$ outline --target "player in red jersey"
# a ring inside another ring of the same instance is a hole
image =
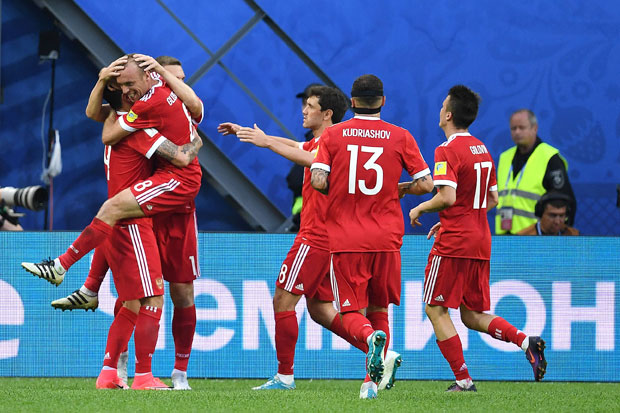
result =
[[[157,341],[163,301],[163,281],[158,247],[153,231],[152,220],[146,217],[121,220],[115,225],[111,236],[96,250],[104,255],[112,270],[119,298],[123,303],[115,317],[109,331],[103,367],[95,386],[100,389],[112,388],[127,388],[125,381],[119,378],[117,371],[119,356],[127,346],[130,337],[134,332],[136,353],[136,374],[131,389],[167,389],[169,387],[151,374],[151,360]],[[108,183],[108,196],[112,197],[133,183],[144,179],[152,174],[153,166],[147,153],[157,153],[168,157],[161,147],[174,147],[178,155],[178,147],[155,132],[152,139],[144,131],[138,131],[113,147],[105,146],[104,161]],[[199,140],[186,145],[199,146]],[[96,98],[97,93],[92,93],[91,99]]]
[[[259,147],[266,147],[292,161],[306,167],[302,192],[303,204],[301,215],[301,225],[295,240],[280,269],[273,301],[275,324],[275,339],[278,368],[277,374],[263,385],[254,388],[254,390],[290,390],[295,389],[293,369],[295,350],[298,337],[298,325],[295,308],[302,295],[306,295],[306,304],[310,315],[314,321],[342,337],[366,353],[368,345],[362,340],[357,340],[348,335],[344,330],[338,313],[333,306],[333,297],[329,277],[329,248],[324,221],[326,197],[313,190],[310,184],[310,172],[308,168],[314,159],[321,135],[326,128],[340,121],[347,110],[347,99],[338,89],[318,85],[309,89],[307,99],[302,109],[303,119],[303,127],[311,130],[315,139],[302,143],[290,139],[266,135],[259,127],[244,128],[232,123],[219,124],[218,130],[224,134],[236,134],[241,141],[252,143]]]
[[[123,190],[103,204],[97,215],[65,253],[54,260],[45,260],[40,263],[21,263],[26,270],[57,285],[61,283],[70,266],[106,239],[111,232],[113,225],[120,219],[149,216],[167,212],[177,212],[181,209],[191,211],[193,207],[193,199],[200,189],[201,170],[196,158],[187,167],[179,168],[168,162],[158,162],[156,172],[149,178]],[[117,121],[106,119],[111,124],[104,131],[102,138],[104,144],[113,145],[129,134],[139,129],[144,129],[147,134],[155,133],[152,129],[157,128],[162,135],[170,138],[172,142],[180,146],[192,142],[194,134],[194,127],[192,117],[202,118],[202,104],[190,87],[178,79],[179,87],[188,97],[176,95],[158,74],[146,72],[138,65],[138,55],[129,55],[126,61],[118,72],[117,81],[126,97],[133,105],[131,110]],[[198,101],[198,104],[190,104],[189,111],[184,102]]]
[[[197,250],[197,225],[194,204],[189,204],[192,208],[182,212],[154,215],[153,226],[159,248],[164,279],[169,282],[170,294],[174,307],[172,323],[173,337],[175,345],[175,365],[171,375],[173,384],[175,390],[191,390],[187,380],[187,369],[196,323],[193,282],[200,274]],[[63,309],[95,309],[97,305],[97,294],[108,268],[106,260],[95,250],[90,272],[83,286],[68,296],[52,302],[53,307]],[[177,79],[182,81],[186,76],[179,60],[169,56],[161,56],[156,59],[140,54],[136,59],[149,70],[153,70],[160,75],[182,96],[185,85],[179,86]],[[190,161],[186,155],[195,156],[194,151],[177,150],[174,144],[164,141],[155,153],[160,157],[178,166],[187,166]],[[101,95],[101,87],[98,82],[89,100],[87,115],[95,120],[103,121]],[[122,352],[119,364],[119,375],[126,377],[127,352]],[[149,159],[155,147],[147,147],[141,153]],[[104,78],[101,83],[105,86],[107,82]],[[200,119],[202,116],[202,109],[200,104]],[[201,120],[193,119],[196,124]],[[159,142],[156,138],[151,142]],[[142,135],[149,139],[147,134]]]
[[[450,365],[456,380],[446,391],[476,391],[464,360],[461,342],[448,312],[448,308],[460,308],[461,320],[470,329],[487,333],[496,339],[514,343],[525,351],[527,359],[531,363],[536,381],[540,381],[545,373],[544,342],[540,337],[529,337],[502,318],[485,312],[490,309],[489,265],[491,250],[491,238],[486,211],[496,206],[498,198],[495,168],[492,158],[483,142],[469,134],[468,128],[478,115],[479,96],[465,86],[458,85],[451,88],[441,107],[439,124],[448,139],[435,150],[434,182],[438,192],[433,198],[418,205],[409,212],[412,225],[421,225],[418,218],[424,213],[439,212],[440,222],[431,228],[428,238],[435,234],[435,241],[429,256],[425,274],[424,296],[425,310],[433,326],[441,352]]]
[[[311,185],[328,196],[326,222],[331,254],[331,277],[332,287],[345,330],[351,335],[368,343],[367,364],[368,376],[360,391],[360,398],[373,398],[377,396],[377,384],[383,376],[385,351],[389,342],[389,327],[387,309],[391,302],[399,306],[401,279],[400,249],[404,232],[403,218],[399,200],[398,182],[404,168],[414,179],[410,193],[423,194],[432,190],[429,170],[412,135],[406,130],[381,120],[380,111],[385,102],[382,80],[373,75],[362,75],[354,81],[351,93],[353,110],[357,114],[354,118],[326,129],[321,138],[317,155],[312,165]]]

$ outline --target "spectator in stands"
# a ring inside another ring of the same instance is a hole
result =
[[[540,220],[536,223],[518,232],[517,235],[546,235],[569,236],[579,235],[579,231],[576,229],[567,225],[568,216],[570,215],[570,206],[571,198],[564,194],[556,191],[545,193],[535,205],[535,214]]]
[[[567,173],[568,163],[559,153],[557,149],[541,141],[537,134],[538,130],[537,118],[530,109],[519,109],[510,116],[510,125],[511,137],[516,145],[500,155],[497,171],[497,177],[499,197],[496,217],[495,234],[515,234],[538,221],[534,211],[536,203],[545,192],[556,191],[564,194],[570,198],[568,224],[573,225],[576,208],[576,204],[573,190],[570,184]]]
[[[289,232],[298,232],[300,225],[300,220],[302,205],[302,192],[304,171],[304,167],[294,162],[286,178],[288,187],[293,192],[292,217],[292,224],[288,229]],[[311,83],[304,90],[296,95],[296,98],[300,98],[302,107],[304,107],[310,91],[313,86],[322,86],[317,83]],[[308,141],[313,138],[313,134],[312,130],[308,130],[304,136],[305,141]]]

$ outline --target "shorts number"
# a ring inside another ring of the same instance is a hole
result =
[[[284,283],[284,281],[285,281],[288,268],[286,264],[283,264],[280,271],[278,279],[279,283]]]
[[[134,189],[139,192],[140,192],[149,187],[153,185],[152,181],[148,180],[147,180],[134,185]]]
[[[189,259],[191,262],[193,274],[195,276],[197,276],[197,272],[195,258],[194,256],[189,256]]]

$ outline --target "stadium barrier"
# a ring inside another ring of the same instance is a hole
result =
[[[546,355],[549,365],[545,381],[620,381],[620,317],[618,306],[620,299],[620,238],[580,237],[495,237],[491,265],[492,310],[528,334],[543,336],[547,343]],[[100,293],[100,306],[96,312],[54,310],[49,303],[79,288],[88,273],[89,259],[84,259],[72,267],[59,289],[23,271],[18,263],[58,255],[78,234],[74,232],[1,232],[0,240],[0,376],[60,376],[95,377],[100,370],[115,297],[111,276],[107,277]],[[293,234],[199,233],[201,278],[195,283],[198,322],[189,369],[189,377],[228,378],[268,378],[276,372],[272,300],[274,285],[281,263],[293,241]],[[406,236],[402,250],[402,298],[400,306],[391,308],[392,348],[403,355],[404,363],[398,374],[399,379],[452,379],[452,374],[436,345],[431,325],[423,310],[422,298],[424,269],[431,243],[422,236]],[[297,308],[300,325],[295,364],[296,378],[317,378],[362,379],[364,374],[364,355],[310,320],[302,300]],[[470,373],[477,380],[532,380],[531,369],[522,352],[512,344],[500,342],[485,334],[467,330],[454,313]],[[156,375],[169,376],[174,362],[174,347],[171,332],[172,303],[167,298],[156,352],[153,357],[153,370]],[[133,339],[129,350],[133,355]]]

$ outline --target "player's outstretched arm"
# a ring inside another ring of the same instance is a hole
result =
[[[158,147],[155,153],[160,157],[168,161],[178,167],[185,167],[189,165],[197,155],[199,150],[202,146],[202,141],[199,135],[194,133],[194,139],[189,143],[179,146],[167,139]]]
[[[104,122],[112,109],[107,104],[103,104],[103,94],[105,89],[110,81],[118,76],[121,69],[123,69],[128,59],[124,56],[118,59],[117,59],[108,66],[100,70],[98,79],[90,94],[85,112],[87,117],[98,122]]]
[[[144,54],[135,54],[134,57],[139,66],[146,71],[153,71],[162,76],[165,81],[186,106],[193,118],[202,118],[203,107],[202,103],[192,88],[179,79],[167,70],[152,57]]]
[[[438,212],[447,208],[455,203],[456,199],[456,189],[450,186],[445,185],[437,187],[437,194],[431,199],[421,203],[412,209],[411,209],[409,214],[412,227],[413,226],[420,226],[422,225],[419,220],[420,216],[425,213]]]
[[[267,148],[280,155],[304,167],[309,167],[312,163],[314,157],[312,153],[305,151],[299,147],[299,142],[289,139],[267,135],[254,123],[254,128],[242,127],[236,132],[237,137],[243,142],[251,143],[259,147]]]
[[[327,195],[329,190],[329,182],[328,180],[329,172],[322,169],[314,168],[316,169],[312,169],[311,184],[313,188],[322,193]]]
[[[430,174],[428,174],[410,182],[398,183],[399,197],[403,198],[405,194],[422,195],[428,193],[432,191],[434,186]]]

